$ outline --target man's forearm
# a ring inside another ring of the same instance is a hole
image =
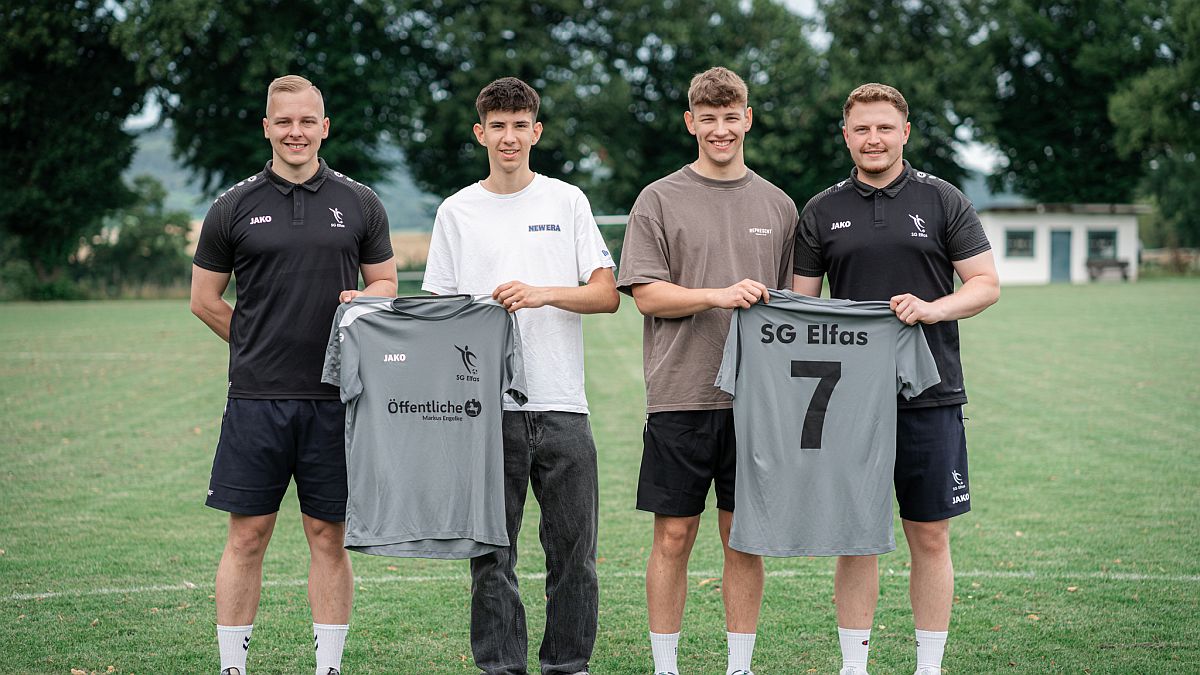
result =
[[[580,314],[609,313],[614,312],[618,309],[620,300],[619,295],[613,286],[608,285],[589,284],[575,287],[546,287],[549,297],[545,304],[564,310]]]
[[[937,305],[939,310],[945,316],[940,320],[951,321],[967,318],[978,314],[998,300],[1000,292],[998,282],[994,277],[979,275],[967,280],[954,292],[937,300],[933,304]]]
[[[397,292],[397,281],[390,279],[381,279],[365,286],[362,292],[364,295],[380,297],[394,297]]]
[[[230,330],[233,308],[229,303],[222,298],[203,303],[193,303],[191,307],[193,313],[215,333],[225,341],[228,342],[230,338]]]
[[[712,289],[689,289],[664,281],[645,284],[634,289],[633,295],[639,311],[644,315],[667,319],[686,317],[711,309],[715,306],[711,299]]]

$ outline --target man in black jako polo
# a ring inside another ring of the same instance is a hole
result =
[[[991,250],[973,206],[957,188],[937,178],[914,169],[901,156],[909,135],[908,106],[900,92],[890,86],[872,83],[857,87],[845,102],[843,135],[855,164],[851,176],[812,198],[803,211],[796,239],[794,290],[814,297],[820,294],[823,276],[828,275],[832,298],[889,301],[898,318],[910,325],[921,322],[942,381],[911,400],[898,400],[895,488],[904,530],[912,558],[910,593],[916,631],[918,674],[939,674],[953,599],[953,574],[949,537],[949,518],[970,511],[966,443],[961,406],[967,402],[962,376],[956,320],[973,316],[999,300],[998,278]],[[876,556],[842,556],[836,565],[835,590],[844,675],[865,675],[870,631],[879,592]],[[954,290],[953,275],[958,274],[963,286]]]
[[[230,346],[228,398],[208,492],[207,505],[230,513],[228,536],[216,577],[217,628],[222,675],[242,675],[261,590],[263,558],[283,495],[294,475],[311,557],[308,592],[313,617],[318,675],[339,673],[353,595],[352,567],[343,545],[347,485],[344,449],[344,410],[337,388],[320,382],[326,341],[337,304],[356,297],[360,272],[366,287],[362,293],[386,297],[396,293],[396,274],[386,213],[372,190],[329,168],[317,153],[330,128],[319,89],[301,76],[282,76],[270,84],[263,130],[272,147],[272,159],[261,172],[231,187],[216,200],[206,216],[194,260],[190,309]],[[222,300],[232,274],[236,279],[236,307]]]

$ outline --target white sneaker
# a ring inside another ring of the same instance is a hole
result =
[[[941,675],[941,668],[924,667],[926,668],[921,668],[915,671],[914,675]]]
[[[868,671],[864,669],[861,669],[855,666],[846,666],[839,671],[839,675],[869,675]]]

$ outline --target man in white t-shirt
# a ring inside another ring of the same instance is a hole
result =
[[[532,172],[528,154],[541,135],[538,94],[523,81],[507,76],[484,87],[475,103],[481,121],[473,127],[477,141],[488,150],[489,176],[446,199],[438,209],[422,289],[437,294],[489,294],[516,315],[522,339],[528,400],[522,407],[506,396],[504,418],[505,508],[510,547],[472,559],[471,644],[476,665],[488,675],[522,675],[527,672],[527,630],[515,572],[518,536],[529,483],[542,509],[541,540],[546,552],[546,627],[539,654],[542,675],[586,675],[596,635],[598,590],[595,568],[598,501],[596,456],[584,390],[584,364],[581,313],[615,312],[619,305],[611,261],[584,194],[575,186]]]

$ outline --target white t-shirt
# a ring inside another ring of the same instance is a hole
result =
[[[590,211],[590,204],[581,190],[562,181],[537,174],[525,189],[513,194],[493,194],[476,182],[446,199],[438,208],[422,288],[431,293],[489,295],[502,283],[517,280],[533,286],[573,286],[587,282],[596,269],[615,266]],[[549,306],[517,310],[526,375],[528,402],[521,407],[505,395],[505,410],[588,412],[585,394],[582,322],[580,315]]]

